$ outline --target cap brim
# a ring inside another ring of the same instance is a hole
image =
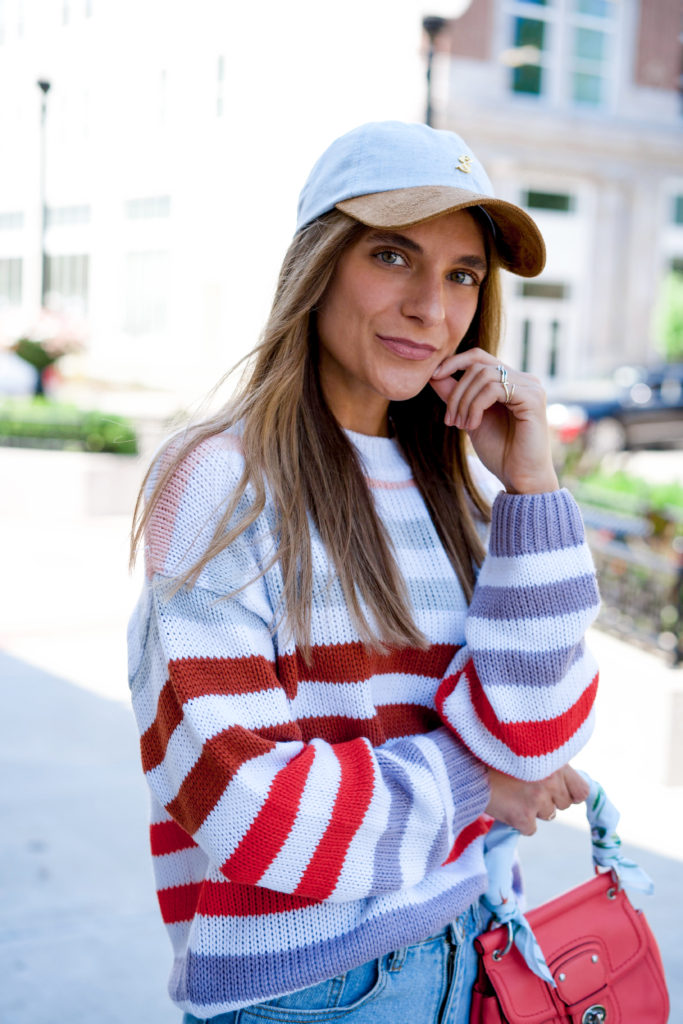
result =
[[[420,186],[358,196],[338,202],[336,208],[369,227],[399,229],[430,220],[447,213],[480,205],[486,210],[496,227],[496,248],[503,267],[523,277],[535,277],[545,267],[546,253],[543,237],[533,219],[522,209],[514,204],[482,194],[478,195],[468,190],[445,186]]]

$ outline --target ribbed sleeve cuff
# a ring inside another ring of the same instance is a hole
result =
[[[454,804],[453,819],[453,833],[456,837],[468,825],[484,813],[490,799],[490,786],[486,767],[468,751],[464,745],[446,728],[439,728],[431,734],[440,749],[446,765]]]
[[[509,557],[531,553],[539,553],[578,546],[584,542],[584,527],[579,508],[569,491],[564,490],[532,495],[500,493],[493,504],[489,550],[494,557]]]

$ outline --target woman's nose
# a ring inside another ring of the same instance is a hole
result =
[[[443,281],[431,278],[421,277],[412,282],[408,291],[404,297],[402,305],[402,313],[408,317],[419,319],[424,326],[433,326],[442,322],[445,317],[445,310]]]

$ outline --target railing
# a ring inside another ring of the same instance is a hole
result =
[[[648,548],[654,529],[651,521],[641,516],[625,515],[582,503],[582,510],[599,580],[602,602],[598,625],[627,639],[648,646],[666,654],[676,666],[683,662],[683,537],[677,536],[659,552]]]

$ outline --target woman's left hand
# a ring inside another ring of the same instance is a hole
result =
[[[481,461],[503,484],[509,493],[542,493],[558,489],[559,485],[552,461],[549,430],[547,425],[545,392],[539,380],[531,375],[506,368],[507,377],[499,370],[501,360],[478,347],[446,358],[432,375],[431,386],[446,404],[445,423],[466,430]],[[458,381],[452,375],[462,371],[462,377]]]

